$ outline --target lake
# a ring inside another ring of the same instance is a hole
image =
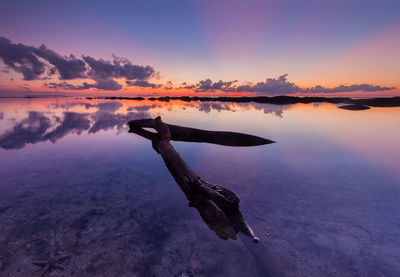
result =
[[[248,103],[113,100],[61,98],[4,99],[0,103],[0,276],[30,276],[42,273],[57,276],[264,276],[278,272],[282,276],[400,276],[400,108],[373,108],[362,111],[342,110],[337,105],[324,103],[284,105]],[[208,228],[195,209],[188,207],[188,201],[168,171],[161,157],[153,149],[150,141],[129,132],[126,123],[130,120],[157,116],[171,124],[217,131],[233,131],[260,136],[278,143],[251,147],[232,147],[203,143],[171,142],[185,161],[204,179],[231,189],[241,198],[241,210],[260,241],[256,244],[246,237],[224,241]]]

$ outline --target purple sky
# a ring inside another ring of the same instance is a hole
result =
[[[0,13],[0,35],[3,39],[0,45],[0,89],[3,93],[11,91],[73,91],[88,92],[110,90],[121,93],[186,92],[251,93],[261,95],[320,92],[325,93],[352,93],[358,91],[380,94],[399,94],[400,34],[400,1],[319,1],[105,1],[14,1],[2,1]],[[42,66],[33,64],[29,55],[33,56]]]

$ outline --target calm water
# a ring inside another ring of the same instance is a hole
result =
[[[301,104],[286,106],[262,104],[247,104],[200,102],[117,101],[73,99],[1,99],[0,108],[0,276],[30,276],[41,273],[44,268],[42,261],[56,259],[64,269],[50,268],[50,276],[265,276],[273,266],[290,276],[400,276],[400,108],[374,108],[364,111],[348,111],[331,104]],[[276,144],[253,147],[230,147],[199,143],[172,142],[173,146],[196,172],[208,181],[228,187],[240,196],[242,211],[261,242],[257,245],[244,238],[227,241],[219,239],[204,223],[195,209],[189,208],[185,197],[148,141],[127,131],[128,120],[159,116],[167,123],[213,130],[227,130],[252,134],[275,140]]]

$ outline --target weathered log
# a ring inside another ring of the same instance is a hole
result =
[[[252,238],[255,242],[258,241],[249,225],[248,225],[239,208],[239,197],[233,192],[222,186],[212,184],[204,180],[191,169],[180,156],[170,143],[171,139],[190,141],[200,141],[190,137],[193,135],[199,135],[198,129],[188,128],[163,123],[160,117],[153,119],[146,119],[130,121],[128,124],[130,128],[129,132],[135,133],[152,141],[153,148],[161,155],[169,171],[189,201],[189,206],[196,208],[207,225],[211,229],[222,239],[236,239],[238,231]],[[142,128],[154,128],[158,133],[148,131]],[[202,138],[202,142],[209,139]]]
[[[255,146],[267,144],[274,143],[274,141],[260,137],[252,135],[240,133],[224,131],[212,131],[193,128],[179,126],[165,123],[168,127],[171,135],[171,140],[175,141],[194,142],[201,142],[210,143],[228,146]],[[138,126],[141,128],[146,127],[153,128],[152,123],[152,119],[142,119],[128,122],[130,128],[134,128]]]

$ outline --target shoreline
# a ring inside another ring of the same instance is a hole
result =
[[[171,100],[179,100],[187,102],[195,101],[206,102],[204,101],[246,103],[252,102],[259,103],[283,105],[302,103],[322,103],[345,104],[362,105],[376,107],[400,107],[400,96],[397,96],[389,98],[366,98],[358,99],[343,97],[336,97],[332,98],[324,97],[306,97],[284,96],[276,96],[270,97],[266,96],[236,97],[208,97],[186,96],[164,96],[160,97],[146,97],[148,98],[140,97],[85,97],[89,100],[94,99],[121,100],[135,100],[139,101],[143,100],[158,101],[163,101],[167,102]]]
[[[319,97],[307,96],[303,97],[293,96],[242,96],[238,97],[222,96],[217,97],[199,96],[171,96],[149,97],[144,97],[140,96],[136,97],[110,96],[98,96],[94,97],[72,97],[75,99],[85,99],[90,100],[94,99],[113,100],[130,100],[139,101],[146,100],[167,102],[171,100],[178,100],[188,102],[196,101],[203,102],[221,102],[244,103],[251,103],[249,102],[264,104],[287,105],[301,103],[305,104],[314,103],[325,103],[366,106],[373,107],[400,107],[400,96],[389,97],[369,98],[332,97]],[[57,96],[56,95],[36,96],[8,97],[0,96],[0,99],[19,99],[62,98],[69,98],[70,96],[61,95]]]

